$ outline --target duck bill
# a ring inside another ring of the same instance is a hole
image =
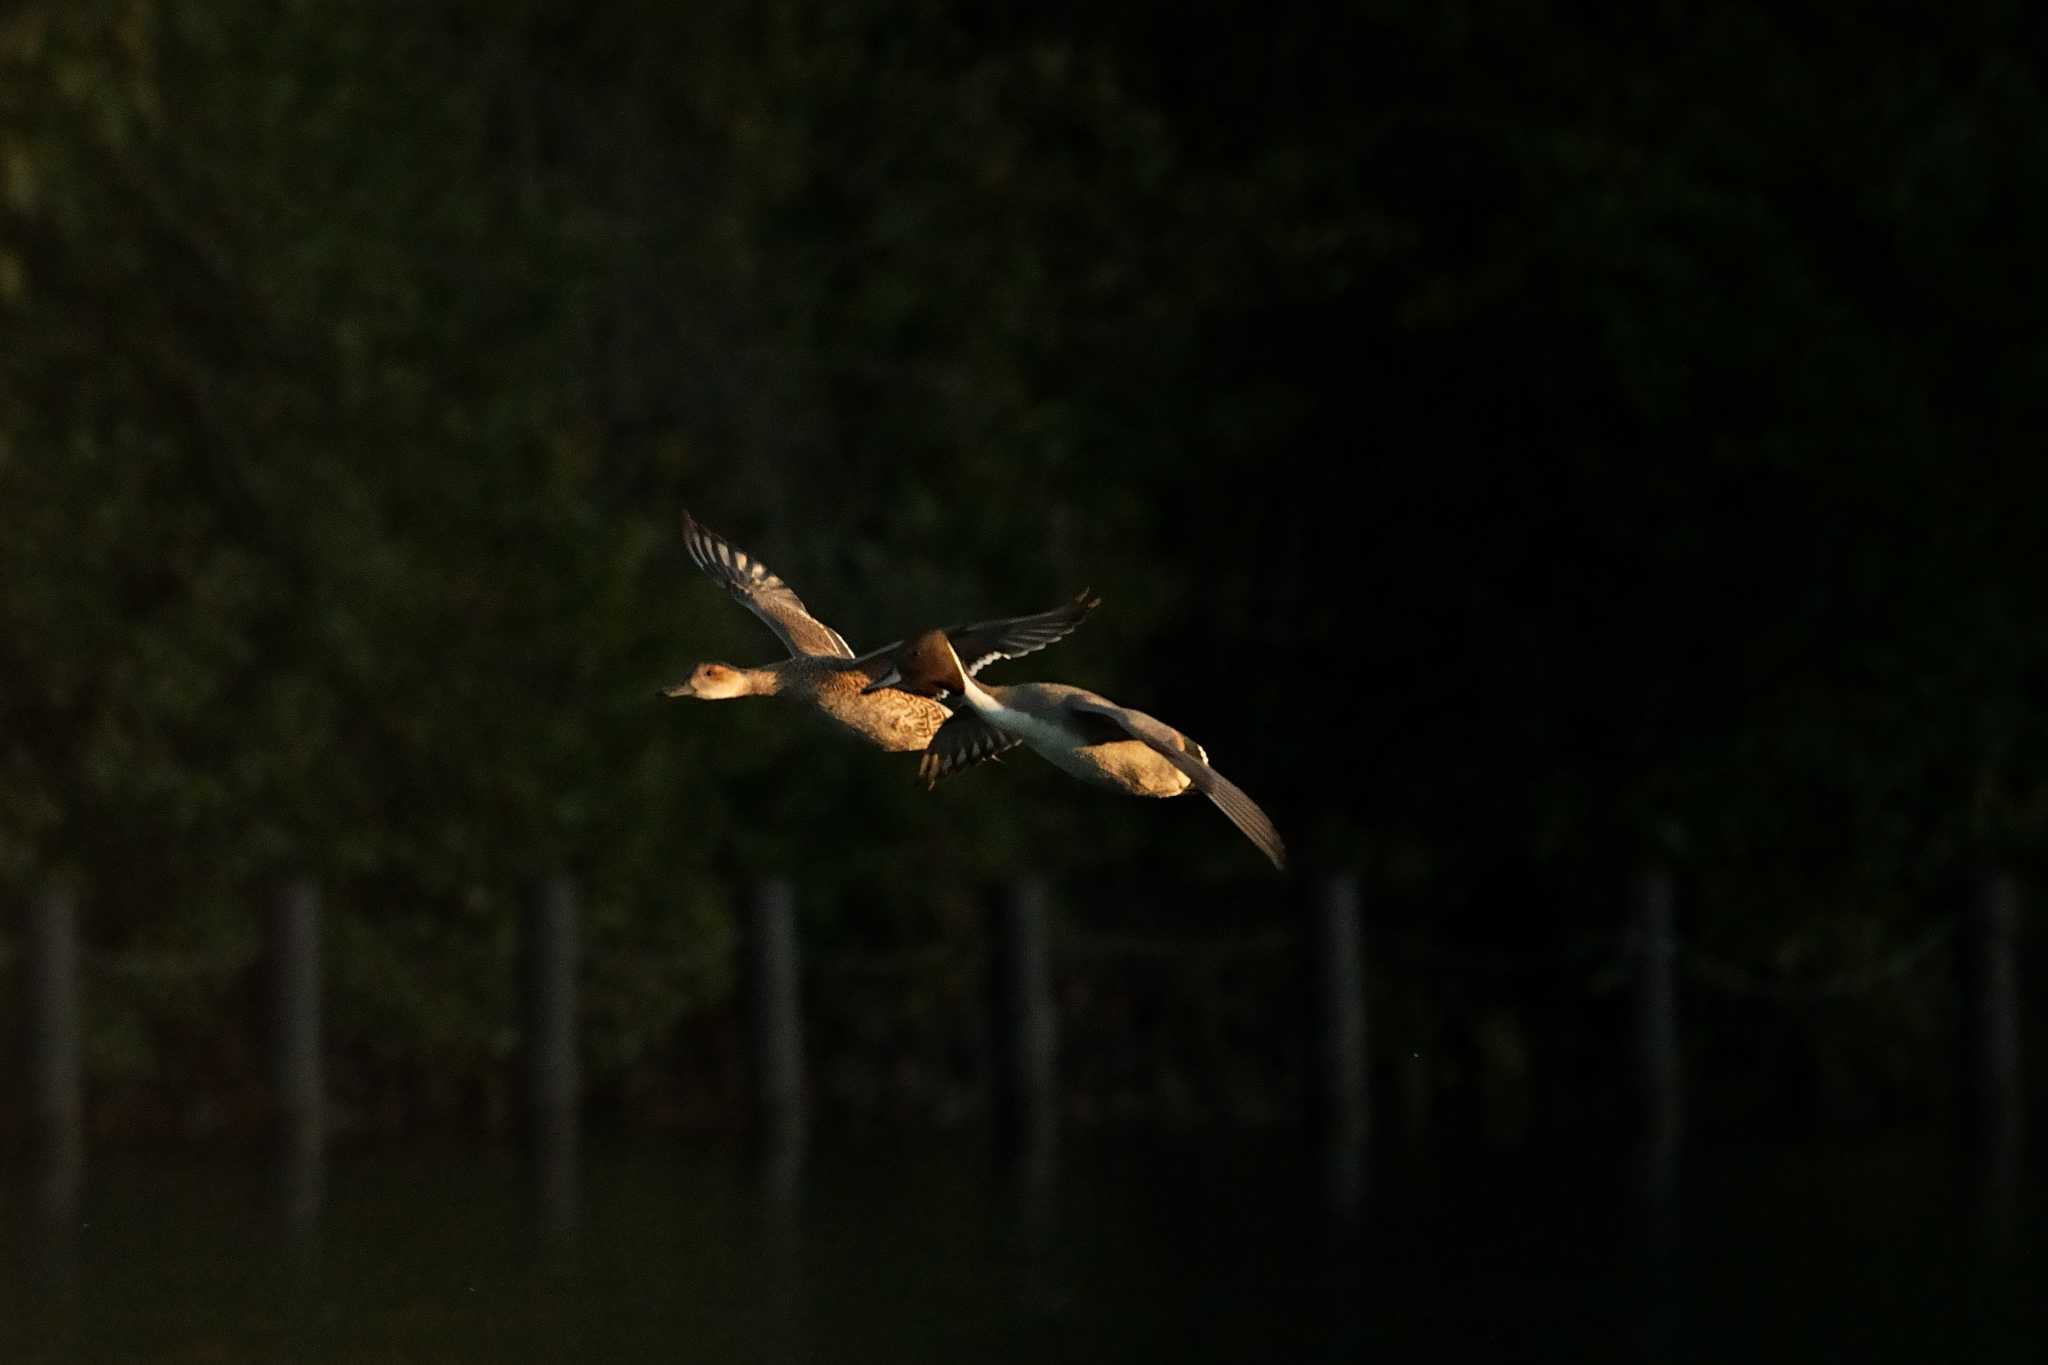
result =
[[[861,689],[862,695],[870,694],[882,689],[900,685],[902,678],[899,667],[892,664],[873,681]]]
[[[660,695],[667,698],[686,698],[694,696],[694,690],[690,681],[686,680],[661,690]]]

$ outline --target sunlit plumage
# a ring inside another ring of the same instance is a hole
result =
[[[1200,790],[1280,869],[1287,867],[1284,843],[1268,816],[1249,796],[1210,766],[1202,746],[1155,718],[1074,686],[1052,683],[981,687],[962,663],[961,653],[945,631],[928,631],[895,649],[868,688],[898,690],[922,696],[954,695],[960,699],[955,714],[933,735],[919,769],[928,785],[1021,743],[1077,779],[1132,795],[1166,798]]]
[[[776,696],[796,700],[870,742],[892,751],[922,751],[947,720],[950,712],[935,700],[901,691],[881,691],[870,688],[901,641],[858,656],[840,633],[816,618],[790,586],[755,557],[705,527],[684,510],[683,539],[694,563],[776,633],[791,657],[755,668],[708,662],[697,665],[687,679],[663,690],[666,697],[720,700],[749,696]],[[1039,650],[1065,637],[1084,621],[1100,600],[1085,592],[1067,604],[1036,615],[998,619],[952,628],[947,635],[962,642],[977,660],[969,675],[990,663]]]

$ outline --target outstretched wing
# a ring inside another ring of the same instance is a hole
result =
[[[683,513],[683,537],[693,562],[771,628],[794,656],[854,657],[854,652],[841,635],[811,614],[793,589],[758,560],[698,523],[686,509]]]
[[[949,628],[945,631],[966,673],[971,677],[994,660],[1014,658],[1042,649],[1070,635],[1100,603],[1101,599],[1085,589],[1070,602],[1055,609],[1035,615],[987,621]]]
[[[994,758],[1020,745],[1022,741],[994,728],[971,710],[963,709],[954,713],[933,735],[920,760],[918,772],[928,791],[943,778]]]
[[[1104,702],[1077,697],[1063,703],[1069,711],[1109,719],[1133,738],[1145,743],[1179,768],[1281,871],[1286,869],[1286,852],[1281,836],[1264,811],[1244,792],[1197,756],[1200,747],[1187,740],[1193,754],[1181,748],[1182,735],[1149,715]]]

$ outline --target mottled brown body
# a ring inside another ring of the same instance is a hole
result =
[[[932,700],[889,689],[864,696],[861,690],[873,681],[881,666],[878,660],[855,661],[815,658],[794,658],[762,670],[777,675],[775,694],[807,702],[835,723],[888,751],[922,751],[950,714],[945,707]]]
[[[665,696],[710,701],[755,696],[783,697],[812,707],[842,728],[888,751],[923,752],[950,715],[935,699],[893,690],[868,690],[889,667],[888,656],[897,644],[858,657],[840,634],[814,616],[787,583],[752,556],[699,524],[684,512],[684,539],[693,561],[769,627],[789,650],[792,657],[755,668],[707,661],[696,665],[686,680],[662,690]],[[1036,615],[991,620],[953,628],[953,635],[976,652],[970,673],[984,664],[1029,653],[1061,640],[1083,621],[1099,601],[1085,591],[1070,603]]]

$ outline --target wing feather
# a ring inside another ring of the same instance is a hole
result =
[[[933,735],[920,760],[919,775],[928,790],[945,777],[992,759],[1020,745],[1022,741],[994,728],[972,711],[963,709],[954,713]]]
[[[854,652],[839,633],[813,616],[792,588],[757,559],[696,521],[686,508],[683,514],[684,543],[694,563],[764,622],[780,638],[792,656],[854,657]]]
[[[1106,718],[1171,761],[1283,872],[1287,865],[1286,849],[1276,826],[1252,798],[1196,755],[1202,752],[1192,741],[1187,741],[1194,754],[1180,748],[1180,733],[1149,715],[1109,703],[1076,697],[1064,703],[1070,711]]]
[[[1084,590],[1068,603],[1047,612],[1027,616],[998,619],[949,628],[945,631],[970,678],[984,667],[997,660],[1015,658],[1048,647],[1075,631],[1101,602],[1100,597]]]

